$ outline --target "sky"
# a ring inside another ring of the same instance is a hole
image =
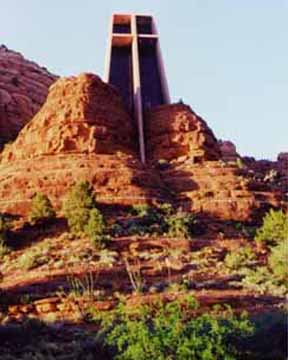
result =
[[[82,72],[91,72],[103,76],[109,19],[113,12],[135,12],[155,15],[171,98],[174,102],[181,99],[202,117],[212,129],[217,138],[233,141],[241,155],[253,156],[258,159],[276,159],[278,152],[288,151],[288,0],[82,0],[0,0],[0,44],[4,44],[9,48],[22,53],[25,57],[38,63],[57,75],[64,76],[76,75]]]

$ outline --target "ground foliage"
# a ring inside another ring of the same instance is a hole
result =
[[[213,360],[217,359],[230,360],[237,359],[238,350],[233,344],[234,340],[247,336],[252,333],[253,329],[246,315],[235,317],[228,308],[220,317],[208,313],[196,316],[190,314],[198,308],[197,302],[188,295],[183,301],[176,300],[169,303],[158,302],[154,307],[148,306],[142,306],[135,311],[127,309],[124,304],[120,304],[117,309],[101,319],[102,333],[104,332],[105,343],[116,352],[115,359],[122,360],[146,360],[150,359],[165,360],[199,360]]]

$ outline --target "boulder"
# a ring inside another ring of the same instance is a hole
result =
[[[219,143],[222,159],[225,161],[235,161],[239,158],[240,158],[239,154],[237,153],[235,144],[233,142],[225,140],[219,140],[218,143]]]

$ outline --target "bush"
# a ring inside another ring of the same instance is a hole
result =
[[[283,241],[287,240],[288,236],[288,218],[286,214],[284,214],[282,210],[276,211],[272,209],[266,214],[263,220],[263,225],[257,230],[255,240],[259,242],[263,242],[269,245],[273,246]]]
[[[41,193],[36,193],[33,197],[30,211],[29,216],[29,220],[32,222],[36,222],[37,220],[44,219],[49,219],[53,218],[57,215],[56,214],[51,203],[49,199],[45,194]]]
[[[267,266],[261,266],[254,270],[250,269],[246,272],[245,277],[242,279],[241,284],[245,289],[262,294],[270,294],[274,296],[283,296],[287,294],[287,287],[281,283],[278,279],[276,279],[273,273]]]
[[[165,215],[172,215],[174,210],[172,205],[169,203],[162,203],[158,205],[158,208],[161,213]]]
[[[68,222],[69,227],[71,232],[76,234],[80,232],[84,232],[84,227],[88,224],[90,216],[90,211],[96,207],[95,199],[93,195],[92,188],[86,180],[85,182],[81,182],[73,186],[69,192],[63,204],[63,212]]]
[[[268,262],[267,266],[257,267],[255,270],[249,269],[245,272],[245,276],[241,283],[244,287],[257,292],[263,294],[267,293],[276,296],[282,296],[287,295],[288,287],[288,271],[287,267],[288,259],[288,248],[286,242],[282,242],[276,246],[272,248],[270,255],[268,257]]]
[[[111,232],[112,236],[116,237],[120,237],[126,235],[125,229],[124,229],[122,225],[117,222],[115,222],[111,227]]]
[[[193,227],[195,223],[195,219],[193,215],[189,213],[178,211],[176,214],[165,217],[165,222],[167,234],[170,237],[190,238],[192,236],[193,232]]]
[[[0,242],[6,243],[7,237],[7,233],[9,229],[9,225],[5,217],[0,214]]]
[[[165,234],[171,237],[180,237],[189,238],[196,230],[196,221],[192,214],[179,211],[175,212],[171,204],[167,203],[157,205],[157,207],[146,205],[148,204],[135,205],[131,208],[130,212],[138,218],[117,221],[111,228],[112,233],[118,236],[138,235],[143,236],[147,234],[155,234],[160,235]]]
[[[101,249],[109,242],[110,238],[109,236],[105,234],[106,230],[106,224],[104,218],[99,209],[97,210],[95,198],[93,194],[93,190],[89,183],[87,181],[81,182],[73,186],[63,204],[63,211],[67,220],[71,232],[75,234],[83,233],[87,235],[91,240],[96,249]]]
[[[85,234],[91,239],[95,248],[100,249],[104,247],[110,239],[110,237],[106,235],[105,234],[106,226],[103,215],[101,213],[97,208],[94,208],[90,210],[88,223],[85,225],[84,230]]]
[[[237,350],[233,344],[235,340],[252,333],[252,327],[247,319],[244,315],[237,319],[231,312],[227,312],[224,318],[220,319],[207,313],[193,318],[191,314],[198,306],[194,299],[188,296],[182,304],[178,300],[167,304],[159,303],[155,308],[144,306],[137,310],[129,310],[122,304],[111,314],[106,315],[102,324],[106,337],[105,340],[108,345],[113,347],[118,352],[114,359],[123,360],[147,360],[153,359],[164,360],[169,359],[174,360],[203,359],[207,360],[224,359],[231,360],[236,358]]]
[[[4,256],[10,252],[10,250],[8,246],[7,245],[7,239],[9,228],[10,227],[8,222],[5,218],[5,217],[0,214],[0,259]]]
[[[47,256],[45,254],[42,247],[38,249],[36,248],[32,248],[21,255],[18,262],[20,269],[25,270],[27,271],[38,267],[48,262],[49,260]]]
[[[272,249],[270,254],[268,260],[269,265],[276,279],[282,283],[288,288],[288,243],[283,241]]]
[[[5,255],[9,254],[10,250],[11,249],[7,246],[5,241],[0,239],[0,259],[2,259]]]
[[[150,209],[150,205],[146,204],[136,204],[132,206],[130,211],[132,215],[136,216],[140,216],[141,217],[147,215],[147,214]]]
[[[236,251],[228,253],[225,257],[224,262],[225,266],[233,270],[239,270],[244,267],[246,267],[252,264],[256,259],[256,257],[253,251],[250,247],[246,246]]]

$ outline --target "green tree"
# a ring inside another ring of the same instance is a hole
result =
[[[276,211],[276,210],[271,209],[265,216],[263,220],[263,225],[257,230],[255,238],[256,241],[263,242],[269,245],[275,245],[279,243],[288,239],[288,219],[287,215],[281,210]]]
[[[109,236],[105,234],[106,228],[106,226],[104,218],[100,211],[96,208],[94,208],[90,210],[88,223],[84,226],[84,231],[86,235],[90,238],[95,248],[98,249],[104,248],[110,238]]]
[[[96,208],[96,204],[95,199],[93,194],[93,190],[88,181],[84,181],[74,185],[69,192],[63,204],[63,212],[68,222],[70,230],[74,233],[84,232],[85,227],[88,223],[90,216],[90,211],[94,208]]]
[[[37,193],[33,196],[32,200],[31,207],[29,215],[29,219],[32,223],[40,219],[50,219],[55,217],[56,215],[51,202],[47,196],[45,194],[41,193]]]

